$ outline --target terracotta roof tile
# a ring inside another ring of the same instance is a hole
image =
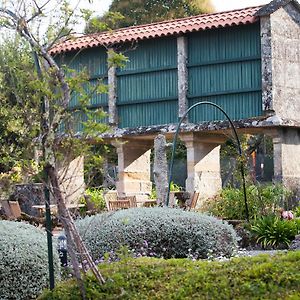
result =
[[[101,45],[108,46],[118,43],[133,41],[179,34],[216,28],[249,24],[254,23],[258,21],[258,17],[253,15],[262,7],[258,6],[231,11],[210,14],[206,14],[179,19],[143,25],[124,28],[109,32],[102,32],[104,33],[86,35],[71,39],[55,45],[49,52],[53,55],[70,51],[99,46]]]

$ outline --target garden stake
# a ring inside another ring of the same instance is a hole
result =
[[[50,290],[54,289],[55,285],[54,276],[53,253],[52,232],[51,216],[50,207],[50,194],[48,186],[49,182],[49,178],[47,169],[44,169],[43,175],[44,185],[45,206],[46,224],[47,239],[48,255],[49,278],[49,286]],[[34,60],[38,75],[39,78],[43,77],[42,76],[38,57],[36,52],[34,50],[33,52]],[[43,98],[41,100],[41,108],[42,116],[43,116],[45,115],[46,111],[45,102]],[[41,124],[44,131],[46,124],[45,125],[45,120],[41,120]],[[43,156],[45,157],[45,148],[43,145]]]
[[[174,161],[174,157],[175,153],[177,137],[180,129],[181,124],[191,110],[200,105],[210,105],[220,110],[225,116],[229,122],[234,133],[237,142],[240,159],[241,168],[240,168],[243,184],[244,201],[245,205],[245,216],[247,221],[249,222],[249,213],[247,199],[245,178],[244,169],[242,157],[242,153],[241,144],[234,125],[232,121],[226,112],[219,106],[214,103],[206,101],[202,101],[204,102],[199,102],[191,106],[184,114],[181,118],[177,126],[175,134],[173,140],[172,148],[172,152],[170,164],[169,173],[168,190],[166,202],[166,206],[169,206],[170,189],[171,185],[172,177],[172,173]]]

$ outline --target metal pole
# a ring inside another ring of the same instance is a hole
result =
[[[47,243],[48,251],[48,258],[49,280],[49,284],[50,290],[54,289],[55,284],[54,279],[54,273],[53,254],[52,231],[51,217],[50,208],[50,194],[48,186],[49,182],[49,178],[47,169],[44,169],[44,177],[43,175],[44,185],[45,206],[46,212],[45,210],[46,220]],[[42,76],[40,65],[37,53],[33,50],[33,54],[38,76],[40,79]],[[44,99],[42,97],[41,102],[41,108],[42,116],[44,116],[46,111]],[[44,141],[43,143],[43,153],[45,159],[45,152]],[[43,121],[42,122],[42,127],[45,125]]]
[[[246,220],[249,221],[249,213],[247,200],[245,179],[244,168],[242,158],[242,153],[241,144],[234,125],[227,113],[219,106],[214,103],[206,101],[202,101],[204,102],[199,102],[191,106],[184,114],[181,118],[177,126],[177,127],[173,140],[172,152],[170,165],[169,170],[168,195],[167,193],[166,207],[167,206],[169,205],[170,188],[172,179],[172,175],[174,160],[177,138],[180,128],[181,125],[183,121],[191,110],[200,105],[209,105],[214,107],[220,110],[225,116],[229,122],[234,133],[238,146],[239,155],[241,160],[240,162],[241,166],[241,168],[240,168],[243,184],[244,201],[245,207],[245,212]]]

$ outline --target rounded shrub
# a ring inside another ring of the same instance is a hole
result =
[[[148,256],[168,258],[182,258],[186,257],[201,258],[205,258],[209,255],[219,256],[220,255],[227,256],[231,255],[236,246],[236,236],[235,232],[231,226],[213,217],[194,212],[190,212],[171,208],[155,207],[153,208],[135,208],[113,212],[109,212],[85,218],[77,222],[77,226],[83,239],[95,260],[99,260],[107,253],[111,254],[116,252],[121,248],[125,246],[137,256]]]
[[[43,289],[47,287],[49,281],[48,268],[47,241],[46,236],[44,232],[30,225],[18,222],[8,221],[0,221],[0,299],[3,300],[7,299],[11,300],[16,299],[35,299],[41,293]],[[53,250],[56,276],[59,276],[60,269],[59,258],[57,252]]]

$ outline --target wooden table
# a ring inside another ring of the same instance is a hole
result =
[[[45,205],[33,205],[32,208],[34,208],[38,210],[40,215],[42,216],[45,212],[46,208]],[[66,204],[67,209],[78,209],[85,206],[85,204],[81,204],[83,203],[79,204]],[[55,204],[51,204],[50,207],[50,211],[54,213],[55,215],[57,212],[57,205]]]

